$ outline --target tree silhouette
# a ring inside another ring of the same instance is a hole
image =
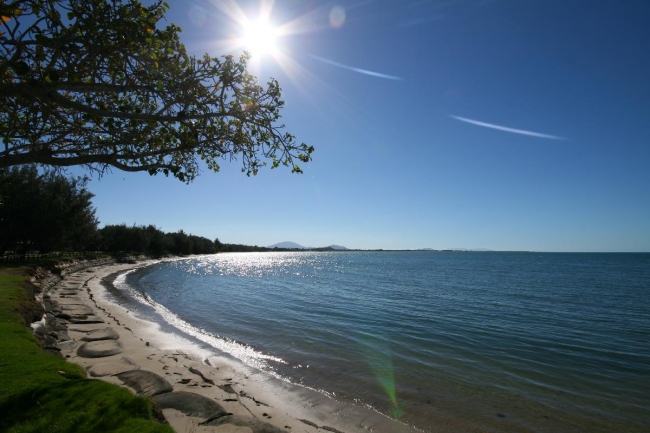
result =
[[[219,160],[241,160],[243,173],[256,175],[260,168],[270,162],[272,168],[287,166],[294,172],[301,172],[298,162],[310,162],[314,147],[295,143],[295,137],[283,131],[284,125],[278,123],[283,102],[278,82],[273,78],[263,88],[246,69],[249,56],[199,57],[189,56],[179,37],[180,28],[174,25],[160,26],[169,5],[160,1],[146,7],[136,0],[17,0],[0,4],[0,134],[4,145],[0,152],[0,165],[5,167],[26,164],[60,167],[81,165],[100,173],[111,167],[127,171],[145,171],[152,175],[163,173],[189,183],[199,172],[199,161],[203,160],[210,170],[219,171]]]

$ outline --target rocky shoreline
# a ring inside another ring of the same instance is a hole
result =
[[[120,330],[109,326],[104,319],[95,313],[99,307],[80,296],[86,293],[91,301],[93,296],[88,289],[88,280],[94,277],[93,267],[111,265],[115,263],[112,258],[74,263],[60,269],[60,274],[42,273],[33,283],[41,288],[41,298],[45,314],[43,320],[32,325],[34,332],[40,339],[44,350],[68,358],[102,359],[103,362],[95,363],[87,369],[89,375],[96,378],[115,377],[138,395],[153,397],[159,409],[173,409],[189,417],[203,419],[195,424],[201,426],[229,426],[245,427],[254,433],[278,433],[286,431],[250,416],[235,415],[213,400],[199,394],[182,390],[176,391],[170,381],[154,372],[143,368],[136,362],[125,356],[116,357],[124,353],[124,346],[121,341]],[[203,383],[215,385],[213,381],[194,367],[190,367],[186,370],[198,376]],[[194,380],[190,378],[177,382],[188,386]],[[225,428],[213,431],[231,431]],[[178,358],[172,358],[178,363]]]

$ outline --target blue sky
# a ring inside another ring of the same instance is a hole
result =
[[[304,175],[293,175],[287,170],[261,170],[257,177],[246,178],[237,163],[223,163],[221,173],[205,172],[189,186],[171,178],[116,172],[90,182],[100,223],[154,224],[169,232],[180,229],[224,242],[266,245],[289,240],[308,246],[344,245],[350,248],[486,248],[499,250],[570,251],[650,251],[650,25],[650,1],[529,1],[511,0],[353,1],[280,0],[267,4],[270,22],[289,31],[277,41],[281,57],[264,56],[252,66],[262,83],[272,76],[280,81],[286,103],[282,119],[288,131],[317,148],[312,161],[304,167]],[[183,27],[182,39],[190,52],[217,55],[232,53],[231,39],[241,37],[241,27],[228,15],[229,1],[173,1],[166,19]],[[253,21],[260,12],[260,1],[239,2],[240,9]]]

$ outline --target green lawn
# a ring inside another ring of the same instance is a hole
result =
[[[26,327],[23,318],[19,312],[32,310],[36,307],[28,298],[28,292],[24,285],[27,267],[15,268],[1,267],[0,272],[0,432],[135,432],[140,433],[153,432],[170,433],[174,431],[167,425],[161,424],[154,419],[152,400],[132,395],[128,390],[102,381],[87,379],[84,369],[61,358],[42,351],[30,328]]]

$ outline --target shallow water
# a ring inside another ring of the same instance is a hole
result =
[[[428,432],[460,429],[494,431],[650,431],[650,306],[650,254],[577,254],[405,252],[304,252],[298,253],[231,253],[161,263],[120,276],[115,283],[132,307],[169,330],[191,337],[209,352],[225,352],[247,364],[351,403],[369,406]]]

